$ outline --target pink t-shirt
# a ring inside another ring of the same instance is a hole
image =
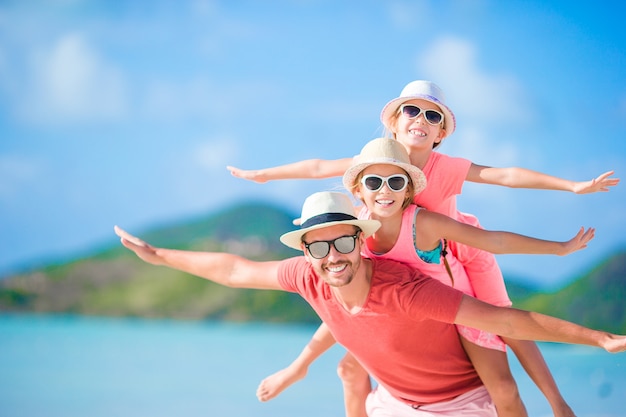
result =
[[[427,187],[414,198],[414,203],[431,211],[443,214],[456,219],[458,211],[456,204],[456,195],[461,194],[462,188],[472,163],[470,160],[454,157],[432,151],[426,164],[422,170],[427,178]]]
[[[298,293],[308,302],[327,325],[337,341],[353,354],[378,383],[382,385],[396,398],[410,404],[426,404],[450,400],[481,385],[481,381],[462,347],[455,327],[453,323],[463,294],[401,263],[382,259],[371,259],[373,269],[370,293],[361,310],[355,314],[350,314],[336,300],[329,286],[317,276],[303,256],[283,261],[279,269],[279,282],[284,290]]]

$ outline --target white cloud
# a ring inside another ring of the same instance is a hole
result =
[[[444,141],[442,145],[442,152],[457,155],[475,162],[477,164],[489,165],[489,161],[497,161],[500,167],[512,166],[519,163],[519,149],[514,145],[512,141],[501,140],[497,141],[491,140],[482,130],[472,126],[472,127],[461,128],[452,136]]]
[[[433,19],[432,11],[430,2],[422,1],[418,3],[395,1],[389,4],[389,16],[394,27],[414,31],[417,27],[418,29]],[[416,19],[420,20],[417,26],[416,24]]]
[[[224,171],[228,161],[234,160],[238,150],[236,143],[236,141],[231,138],[223,138],[220,140],[202,144],[194,149],[190,159],[196,162],[202,168],[210,171],[219,170],[220,172]]]
[[[118,120],[124,116],[128,108],[126,85],[124,78],[120,70],[105,60],[81,34],[73,33],[61,37],[50,49],[33,53],[30,62],[31,68],[29,73],[32,77],[27,83],[26,92],[18,98],[18,114],[23,120],[47,124],[63,124],[100,121]]]
[[[525,159],[516,141],[502,136],[503,132],[510,132],[510,126],[525,124],[533,119],[532,108],[520,82],[513,76],[505,74],[489,74],[481,68],[478,48],[468,40],[449,36],[443,36],[433,42],[432,47],[421,54],[418,58],[419,73],[437,82],[444,89],[447,102],[457,117],[457,131],[442,146],[442,152],[466,158],[478,164],[491,165],[500,167],[515,166]],[[506,130],[496,128],[505,125]]]
[[[239,113],[242,101],[252,108],[257,105],[264,109],[270,105],[272,100],[279,101],[285,95],[281,86],[263,82],[234,82],[233,84],[217,83],[208,76],[201,75],[189,79],[175,80],[155,79],[147,83],[145,91],[141,92],[141,101],[140,105],[142,116],[162,122],[178,122],[193,119],[206,120],[210,118],[218,120],[222,123],[239,122],[241,117]]]
[[[215,92],[215,88],[209,80],[205,78],[197,78],[181,82],[159,79],[149,82],[141,103],[142,113],[149,118],[161,121],[178,121],[193,116],[205,117],[211,114],[215,108],[214,102]]]
[[[431,47],[418,57],[418,68],[431,79],[436,81],[446,92],[447,100],[454,103],[453,111],[465,114],[470,119],[491,124],[498,123],[526,123],[533,119],[532,107],[521,84],[514,76],[506,74],[488,74],[480,68],[477,49],[475,45],[467,40],[456,37],[444,36],[434,41]]]

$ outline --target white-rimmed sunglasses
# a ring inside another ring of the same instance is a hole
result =
[[[378,175],[373,174],[369,174],[362,177],[361,182],[369,191],[376,192],[382,189],[383,185],[386,183],[389,189],[394,192],[398,192],[402,191],[407,187],[408,183],[408,177],[403,174],[395,174],[387,177],[383,177]]]
[[[440,112],[436,110],[428,109],[425,110],[413,104],[404,104],[400,106],[400,113],[409,119],[413,119],[417,118],[420,114],[424,114],[424,118],[430,125],[437,125],[443,122],[445,116]]]

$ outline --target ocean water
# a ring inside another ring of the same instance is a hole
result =
[[[207,417],[283,417],[343,416],[341,387],[334,368],[344,352],[339,346],[330,350],[311,367],[306,379],[298,382],[272,401],[263,404],[255,398],[256,387],[264,377],[284,367],[297,355],[313,333],[315,327],[296,325],[244,324],[155,320],[120,319],[41,315],[0,315],[0,417],[140,417],[144,416]],[[579,417],[626,417],[626,354],[610,354],[595,348],[550,344],[539,344],[562,392]],[[511,365],[531,417],[552,416],[548,403],[523,372],[518,362],[512,356]]]

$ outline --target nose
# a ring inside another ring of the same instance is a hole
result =
[[[388,182],[386,181],[384,181],[381,187],[378,191],[378,193],[391,193],[392,191],[389,187]]]
[[[332,260],[342,256],[342,254],[341,253],[337,251],[334,244],[331,244],[329,250],[329,252],[327,256],[327,259]]]
[[[326,257],[326,261],[330,263],[339,262],[337,261],[345,260],[345,254],[343,254],[337,250],[334,243],[330,245],[329,252]]]
[[[427,123],[426,119],[425,118],[425,112],[423,111],[421,112],[420,112],[418,116],[413,120],[418,121],[420,121],[422,123]]]

